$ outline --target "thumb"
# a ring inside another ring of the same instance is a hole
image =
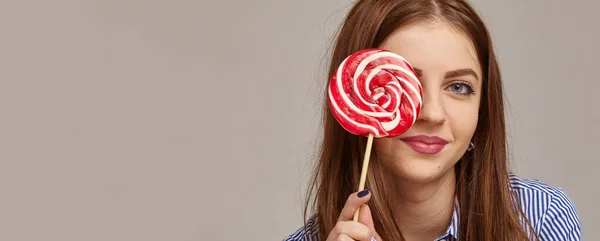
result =
[[[360,209],[359,214],[358,222],[363,224],[369,228],[373,233],[375,238],[377,241],[381,241],[380,237],[378,235],[375,230],[374,223],[370,209],[367,204],[363,204]]]

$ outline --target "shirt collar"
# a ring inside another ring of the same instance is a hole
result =
[[[455,198],[453,212],[450,225],[449,226],[445,234],[440,237],[440,238],[436,239],[436,241],[447,240],[458,240],[459,210],[458,200],[456,199]]]

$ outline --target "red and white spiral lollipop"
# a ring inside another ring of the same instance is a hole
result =
[[[353,134],[369,137],[367,143],[360,180],[359,191],[364,189],[373,137],[394,137],[402,134],[414,124],[421,110],[422,100],[422,86],[413,68],[408,61],[399,55],[382,49],[365,49],[357,52],[347,57],[341,64],[333,75],[329,85],[328,94],[329,105],[335,118],[345,130]],[[354,221],[358,220],[358,208],[354,214]]]
[[[335,73],[329,85],[329,104],[335,118],[348,132],[358,135],[365,136],[371,134],[375,137],[394,137],[400,135],[413,125],[420,112],[422,101],[422,88],[417,76],[412,67],[403,57],[389,51],[378,49],[366,49],[355,53],[345,59]]]

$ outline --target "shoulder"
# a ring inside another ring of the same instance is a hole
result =
[[[581,232],[581,227],[579,218],[575,205],[563,189],[547,184],[535,179],[524,179],[512,174],[509,174],[511,189],[517,198],[522,208],[525,215],[528,219],[541,240],[583,240]]]
[[[296,230],[296,231],[283,239],[283,241],[318,241],[318,228],[316,216],[313,216],[307,220],[305,225]]]

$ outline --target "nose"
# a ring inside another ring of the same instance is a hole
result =
[[[423,93],[423,100],[420,113],[417,120],[428,122],[434,124],[440,124],[446,122],[446,115],[445,110],[441,96],[441,93],[438,91],[426,91],[424,88]]]

